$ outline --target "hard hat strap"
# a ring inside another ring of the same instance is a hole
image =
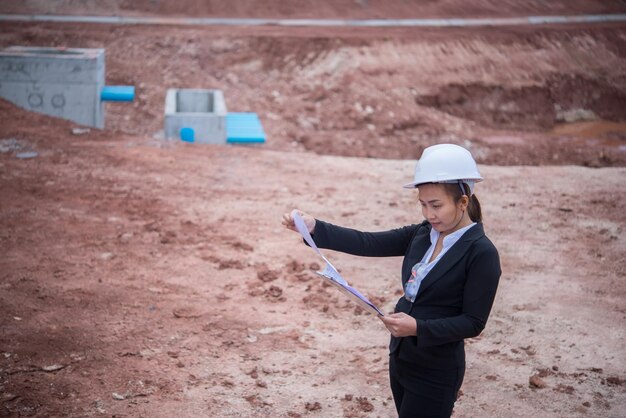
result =
[[[461,188],[462,194],[463,195],[467,194],[466,193],[466,192],[463,186],[463,181],[460,180],[458,183],[460,188]]]
[[[470,197],[473,195],[473,191],[475,182],[474,180],[452,180],[450,181],[445,181],[442,183],[457,183],[462,191],[462,195],[467,195],[467,192],[464,187],[463,184],[467,184],[469,190],[469,194],[468,197]]]

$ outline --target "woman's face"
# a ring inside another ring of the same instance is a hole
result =
[[[418,186],[419,194],[419,199],[424,217],[432,226],[436,230],[441,233],[449,233],[456,230],[462,218],[467,205],[467,197],[462,198],[455,204],[451,195],[447,193],[443,184],[424,184]]]

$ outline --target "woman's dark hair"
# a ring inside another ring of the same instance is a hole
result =
[[[469,186],[465,183],[461,183],[464,191],[465,195],[469,196],[468,213],[470,219],[474,222],[482,222],[482,217],[481,206],[475,194],[471,194]],[[455,203],[461,199],[463,195],[459,186],[459,183],[443,183],[447,193],[452,197]]]

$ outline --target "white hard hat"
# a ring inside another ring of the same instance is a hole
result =
[[[482,181],[483,179],[479,172],[476,164],[470,152],[464,148],[460,146],[452,144],[439,144],[425,148],[420,159],[417,162],[415,170],[414,181],[403,186],[406,188],[414,188],[421,184],[428,183],[452,183],[461,182],[469,184],[472,194],[474,183]]]

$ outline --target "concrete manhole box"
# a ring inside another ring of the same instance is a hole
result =
[[[105,84],[105,66],[104,49],[61,48],[13,46],[0,50],[0,96],[25,109],[71,120],[80,124],[100,128],[104,127],[104,108],[101,99],[101,93]]]
[[[221,90],[209,89],[168,89],[166,94],[165,107],[165,125],[164,129],[166,138],[174,138],[189,142],[220,144],[226,144],[226,119],[227,111],[223,94]]]

